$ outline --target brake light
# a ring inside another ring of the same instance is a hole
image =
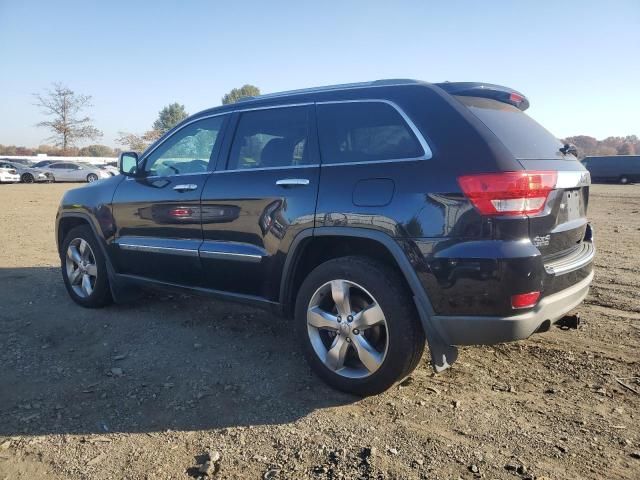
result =
[[[524,97],[518,93],[512,92],[509,96],[509,100],[515,104],[519,104],[524,101]]]
[[[469,199],[482,215],[491,215],[514,216],[536,214],[543,210],[549,193],[555,188],[557,177],[557,171],[520,171],[462,176],[458,178],[458,182],[464,194]]]
[[[533,292],[513,295],[511,298],[511,304],[513,309],[518,309],[529,308],[535,306],[540,296],[540,291],[535,291]]]

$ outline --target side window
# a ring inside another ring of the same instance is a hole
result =
[[[49,168],[56,169],[61,169],[66,168],[64,164],[53,164],[49,166],[51,167]]]
[[[227,168],[228,170],[293,166],[309,164],[311,155],[308,148],[309,112],[309,107],[305,106],[298,107],[287,107],[250,111],[241,113],[231,149]]]
[[[215,146],[221,137],[219,134],[224,123],[225,116],[217,116],[197,121],[179,130],[166,140],[146,158],[145,169],[149,176],[168,176],[173,175],[206,172]]]
[[[418,158],[425,154],[418,140],[400,114],[393,106],[385,103],[384,102],[353,102],[318,104],[317,108],[321,155],[323,163],[339,163]]]

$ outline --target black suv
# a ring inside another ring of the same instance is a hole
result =
[[[521,94],[506,87],[477,83],[427,83],[409,80],[386,80],[265,95],[201,112],[182,122],[140,155],[125,152],[119,161],[122,174],[66,193],[57,214],[57,239],[65,285],[74,301],[86,307],[100,307],[112,301],[124,301],[137,286],[177,287],[269,308],[293,320],[309,363],[319,376],[336,388],[362,395],[380,393],[411,372],[420,360],[427,339],[435,370],[444,370],[457,358],[456,345],[487,344],[523,339],[547,329],[584,300],[592,279],[593,241],[586,215],[590,180],[589,173],[558,140],[523,112],[530,102]]]

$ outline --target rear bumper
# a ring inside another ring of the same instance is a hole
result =
[[[535,332],[546,322],[554,323],[576,307],[582,302],[588,293],[594,274],[592,270],[588,276],[570,287],[543,298],[534,309],[519,315],[505,317],[495,316],[451,316],[437,315],[432,318],[433,323],[448,344],[455,345],[487,345],[523,339],[527,338]]]
[[[0,173],[0,182],[12,182],[10,183],[19,182],[20,180],[20,176],[16,174]]]

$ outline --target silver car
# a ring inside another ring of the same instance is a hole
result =
[[[21,163],[6,161],[0,161],[0,168],[8,168],[16,170],[21,182],[25,183],[44,182],[51,181],[50,175],[41,169],[32,167],[28,165]]]
[[[105,171],[96,166],[85,164],[81,164],[70,162],[57,162],[40,168],[44,171],[51,174],[55,182],[87,182],[91,183],[100,179],[109,178],[111,175]]]

